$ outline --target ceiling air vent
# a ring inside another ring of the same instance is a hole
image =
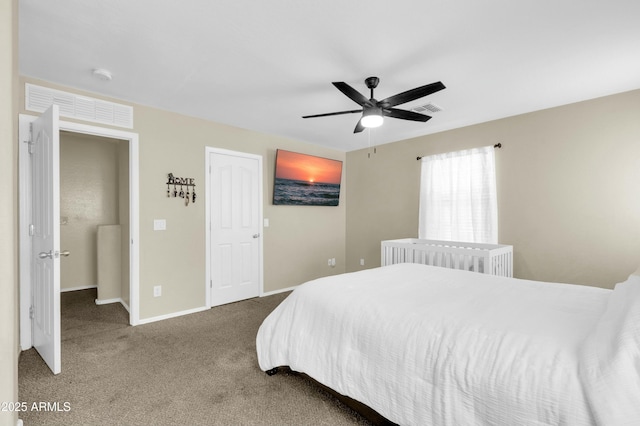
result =
[[[27,83],[25,91],[25,106],[26,110],[37,112],[44,112],[53,104],[59,105],[60,116],[110,125],[127,128],[133,128],[133,108],[127,105],[119,104],[94,98],[74,94]]]
[[[424,105],[415,107],[411,110],[418,113],[436,113],[442,111],[442,108],[432,103],[429,103]]]

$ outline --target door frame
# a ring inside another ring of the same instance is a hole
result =
[[[30,137],[30,131],[29,126],[38,116],[27,114],[19,114],[19,137],[18,142],[19,166],[19,249],[20,259],[19,263],[20,309],[20,345],[22,350],[26,350],[32,347],[32,326],[29,311],[31,304],[31,240],[29,236],[29,226],[31,218],[31,165],[28,150],[28,141]],[[139,324],[139,174],[139,138],[137,133],[60,120],[58,130],[76,133],[124,140],[129,142],[129,191],[130,255],[129,260],[130,268],[129,323],[134,326]]]
[[[258,160],[259,198],[259,223],[262,230],[263,226],[263,210],[264,206],[263,187],[264,183],[263,166],[263,156],[249,153],[211,147],[207,146],[205,149],[205,205],[205,249],[206,267],[205,278],[206,308],[212,308],[211,297],[212,293],[211,282],[212,284],[211,243],[212,239],[210,199],[212,189],[210,186],[210,180],[211,166],[210,155],[215,154],[228,155],[250,159]],[[259,292],[258,296],[262,297],[264,294],[264,284],[263,233],[262,231],[259,240]]]

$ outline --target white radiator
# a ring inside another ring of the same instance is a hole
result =
[[[507,245],[472,243],[407,238],[403,239],[381,241],[381,266],[399,263],[416,263],[449,268],[467,270],[476,272],[508,277],[513,277],[513,246]]]

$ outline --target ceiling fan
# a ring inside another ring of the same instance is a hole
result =
[[[362,117],[358,122],[354,130],[354,133],[362,132],[366,127],[377,127],[381,125],[385,116],[395,118],[414,121],[425,122],[431,118],[430,116],[410,111],[394,108],[396,106],[431,94],[446,88],[442,82],[437,82],[409,90],[392,96],[379,101],[374,98],[374,90],[380,81],[378,77],[368,77],[365,81],[366,86],[370,89],[370,100],[345,82],[333,82],[332,84],[344,94],[362,107],[361,109],[321,114],[303,116],[302,118],[311,118],[356,113],[362,113]]]

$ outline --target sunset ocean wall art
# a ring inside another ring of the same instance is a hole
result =
[[[342,167],[342,161],[330,159],[282,150],[277,150],[276,157],[274,194],[273,205],[299,205],[322,206],[337,206],[339,201]]]

